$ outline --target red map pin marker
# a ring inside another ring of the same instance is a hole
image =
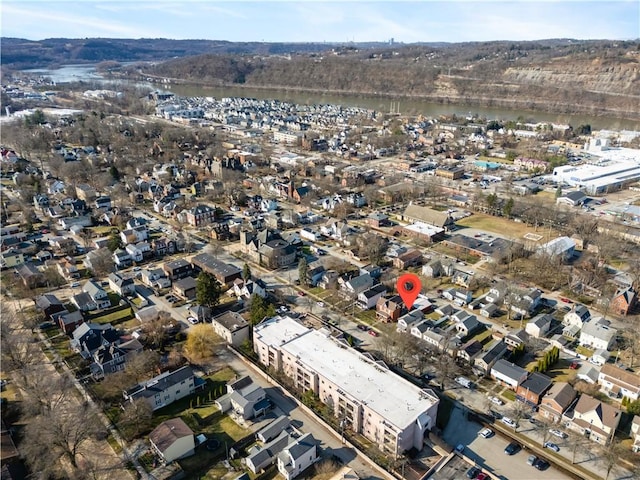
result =
[[[421,282],[418,276],[411,273],[407,273],[398,278],[396,286],[400,296],[408,309],[411,309],[417,297],[421,291]]]

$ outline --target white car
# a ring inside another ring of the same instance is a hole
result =
[[[564,439],[568,437],[569,436],[565,433],[561,431],[556,429],[553,429],[549,431],[549,433],[557,437]]]
[[[191,316],[187,318],[188,322],[194,325],[199,323],[197,318]]]
[[[491,402],[492,403],[496,405],[504,405],[504,402],[497,397],[493,396],[490,396],[489,399]]]
[[[512,428],[516,428],[517,426],[516,422],[508,417],[504,416],[501,420],[504,424]]]
[[[494,435],[494,431],[488,428],[486,428],[479,432],[479,436],[486,439],[491,437]]]
[[[323,307],[325,306],[324,302],[320,301],[318,301],[317,304],[317,306],[322,308]]]

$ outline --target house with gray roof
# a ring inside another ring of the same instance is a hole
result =
[[[549,390],[553,383],[553,381],[547,376],[542,373],[537,372],[533,372],[521,383],[518,386],[516,390],[516,399],[533,407],[537,407],[545,393]]]
[[[106,291],[96,282],[92,280],[85,282],[83,288],[83,292],[87,293],[95,303],[97,309],[103,309],[111,307],[111,302]]]
[[[368,274],[364,274],[352,278],[341,285],[341,289],[346,293],[352,297],[357,297],[359,294],[372,287],[374,283],[374,279]]]
[[[503,359],[497,360],[491,369],[491,377],[500,383],[515,391],[520,383],[522,383],[527,378],[528,373],[525,369]]]
[[[137,399],[142,398],[146,400],[154,411],[192,394],[195,392],[196,386],[195,376],[190,366],[184,366],[176,370],[163,373],[149,380],[140,383],[124,391],[123,394],[124,399],[132,403]]]
[[[280,435],[280,433],[289,428],[291,423],[289,417],[285,415],[282,415],[277,418],[261,429],[256,433],[256,438],[260,441],[264,443],[269,442]]]
[[[270,406],[270,402],[266,397],[266,393],[262,387],[258,385],[247,375],[237,380],[227,384],[227,393],[216,400],[215,403],[222,412],[233,411],[231,412],[246,421],[265,412]]]
[[[229,344],[237,347],[241,345],[249,339],[250,329],[248,322],[237,312],[227,311],[213,318],[211,322],[213,327],[213,330]]]
[[[274,463],[278,455],[290,444],[296,439],[283,430],[280,430],[277,436],[264,444],[262,447],[258,445],[251,447],[245,460],[246,465],[255,475]]]
[[[540,338],[545,337],[550,328],[553,318],[550,314],[539,314],[532,319],[528,322],[525,328],[526,333],[535,338]]]
[[[318,459],[317,442],[311,433],[307,433],[288,445],[277,457],[278,466],[278,470],[283,477],[287,480],[293,480],[310,466]]]
[[[540,403],[539,412],[544,416],[554,422],[559,422],[562,418],[563,413],[567,410],[574,401],[577,395],[577,393],[569,383],[563,382],[555,382],[542,398]]]
[[[485,352],[476,357],[474,364],[474,369],[478,374],[483,375],[489,374],[494,364],[508,352],[508,347],[503,340],[496,340],[489,346]]]

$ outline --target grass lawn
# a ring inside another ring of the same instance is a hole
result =
[[[376,322],[376,315],[375,311],[371,310],[367,310],[365,311],[358,311],[355,316],[359,320],[370,325]]]
[[[490,342],[492,338],[492,331],[488,329],[486,329],[473,337],[473,341],[474,340],[478,341],[484,345]]]
[[[130,320],[134,317],[132,309],[130,307],[111,312],[91,319],[91,321],[101,324],[110,323],[114,325]]]
[[[575,350],[578,354],[586,356],[588,358],[592,356],[594,352],[594,350],[583,346],[577,346]]]
[[[496,217],[481,213],[475,213],[456,222],[458,226],[473,228],[508,236],[515,238],[522,239],[526,233],[540,233],[542,229],[538,228],[538,232],[534,232],[534,228],[525,224],[512,221],[502,217]],[[551,234],[552,238],[558,236],[558,232],[552,230]],[[545,228],[543,232],[548,233],[548,228]]]
[[[511,401],[515,401],[516,399],[516,393],[511,390],[505,389],[501,394],[503,397]]]
[[[576,375],[574,370],[571,370],[569,367],[571,363],[569,360],[560,358],[551,368],[544,373],[551,378],[556,382],[567,382]]]

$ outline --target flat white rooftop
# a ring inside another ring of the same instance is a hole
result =
[[[283,317],[277,316],[266,320],[254,327],[254,337],[269,346],[278,347],[295,338],[308,332],[308,328],[287,316]]]
[[[437,227],[421,222],[416,222],[403,228],[407,230],[417,233],[421,235],[432,236],[445,232],[443,228]]]
[[[306,369],[317,372],[322,376],[333,383],[350,397],[359,401],[400,429],[404,429],[415,421],[439,400],[431,391],[421,389],[351,348],[339,343],[325,330],[311,330],[301,326],[293,319],[286,317],[276,317],[256,327],[263,341],[266,337],[283,351],[297,358]],[[291,338],[291,333],[300,327],[307,332]]]

